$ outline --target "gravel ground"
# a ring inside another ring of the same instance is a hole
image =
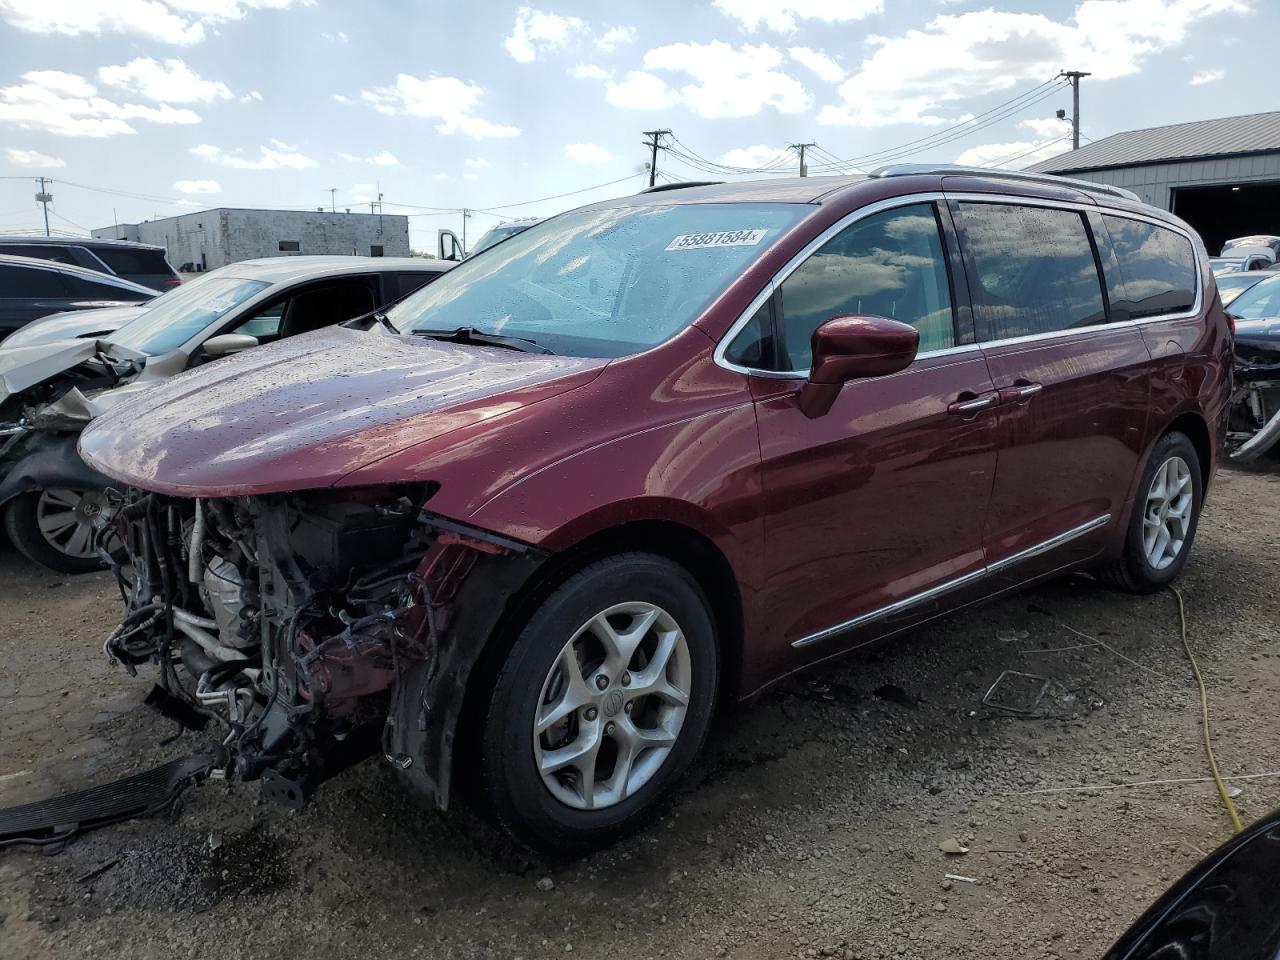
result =
[[[1129,781],[1205,776],[1197,699],[1180,645],[1175,600],[1169,593],[1135,599],[1074,576],[944,620],[859,657],[800,676],[723,722],[702,762],[662,819],[637,837],[579,862],[531,863],[467,811],[425,813],[399,792],[384,766],[368,761],[334,780],[299,814],[263,804],[253,784],[215,784],[191,793],[180,820],[119,825],[76,840],[57,856],[19,850],[0,851],[0,957],[245,958],[383,956],[438,957],[805,957],[884,958],[1097,957],[1168,884],[1229,835],[1230,826],[1210,784],[1122,788]],[[104,575],[71,580],[36,571],[8,551],[0,553],[0,607],[6,615],[5,662],[0,684],[0,805],[16,804],[135,772],[194,749],[191,735],[165,745],[173,726],[140,704],[149,683],[108,669],[99,651],[119,603]],[[1210,688],[1219,761],[1226,775],[1280,771],[1280,638],[1280,474],[1224,470],[1211,497],[1183,585],[1191,634]],[[1008,668],[1053,679],[1036,717],[1013,717],[979,704],[994,678]],[[1241,781],[1240,810],[1247,822],[1280,805],[1280,778]],[[969,850],[954,856],[939,850],[949,840]]]

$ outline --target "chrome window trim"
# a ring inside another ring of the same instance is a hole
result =
[[[924,602],[1007,569],[1019,563],[1055,549],[1109,523],[1113,516],[1108,513],[1096,517],[1008,557],[922,591],[792,641],[791,646],[798,649],[903,611]]]
[[[755,313],[790,275],[819,248],[847,227],[866,217],[897,207],[929,202],[984,202],[1066,209],[1103,214],[1141,221],[1170,230],[1191,243],[1196,275],[1196,298],[1192,308],[1186,311],[1015,337],[982,341],[918,354],[917,359],[960,353],[990,345],[1019,344],[1091,334],[1095,332],[1198,317],[1203,306],[1203,270],[1195,238],[1181,226],[1151,215],[1105,204],[1032,197],[1014,194],[929,191],[889,198],[862,207],[841,218],[808,243],[779,270],[718,341],[713,353],[713,361],[722,368],[746,375],[775,379],[799,380],[808,378],[808,370],[772,371],[738,365],[726,359],[725,352]]]

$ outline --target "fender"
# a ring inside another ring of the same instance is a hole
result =
[[[76,450],[77,434],[34,431],[17,443],[5,459],[11,463],[0,482],[0,506],[27,492],[54,487],[69,487],[75,489],[103,490],[115,485],[112,480],[87,465]]]

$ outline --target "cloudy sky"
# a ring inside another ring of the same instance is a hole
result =
[[[437,227],[461,228],[457,207],[477,210],[467,225],[472,238],[504,217],[543,215],[644,185],[642,131],[668,127],[675,135],[657,161],[661,177],[723,179],[795,172],[789,143],[814,142],[813,170],[849,171],[891,159],[1025,165],[1068,147],[1055,110],[1070,109],[1069,89],[1051,80],[1061,68],[1091,71],[1082,85],[1082,133],[1093,140],[1120,130],[1277,108],[1271,51],[1280,32],[1280,4],[1270,0],[656,0],[630,5],[541,0],[530,6],[493,0],[433,4],[401,0],[0,0],[0,233],[42,229],[31,176],[52,177],[52,227],[67,232],[213,206],[366,208],[380,186],[387,212],[410,212],[414,247],[431,249]]]

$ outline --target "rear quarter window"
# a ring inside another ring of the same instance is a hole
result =
[[[123,248],[107,248],[91,247],[90,250],[118,275],[170,275],[172,271],[165,258],[164,251],[154,250]]]
[[[1137,319],[1190,310],[1195,305],[1197,281],[1195,253],[1191,241],[1181,234],[1149,222],[1105,214],[1103,218],[1119,265],[1120,274],[1119,283],[1111,283],[1112,306],[1127,308],[1130,318]]]

